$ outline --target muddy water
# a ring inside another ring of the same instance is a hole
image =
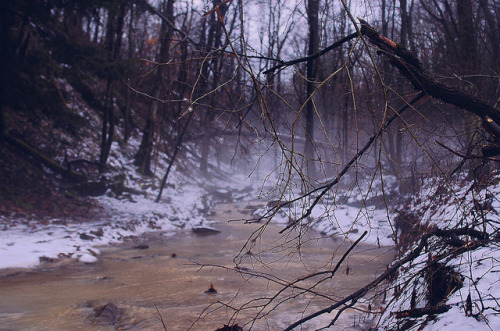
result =
[[[91,265],[69,263],[61,266],[12,274],[0,277],[0,330],[189,330],[214,330],[226,324],[238,324],[246,330],[280,330],[300,318],[358,289],[383,271],[392,258],[391,250],[360,245],[352,252],[335,277],[314,287],[317,295],[310,294],[298,296],[300,289],[288,289],[276,298],[284,302],[277,306],[274,301],[262,311],[262,307],[281,287],[276,282],[291,281],[310,272],[332,268],[350,244],[328,238],[320,239],[318,234],[308,233],[303,236],[299,246],[294,234],[284,238],[278,233],[282,226],[269,224],[262,236],[246,241],[262,224],[247,225],[237,222],[228,223],[227,219],[238,219],[246,216],[245,204],[218,205],[213,226],[221,231],[217,234],[202,236],[186,231],[170,236],[159,234],[147,234],[121,245],[101,247],[102,255],[98,263]],[[119,322],[114,325],[100,325],[95,319],[95,309],[110,302],[114,303],[122,312]],[[359,313],[347,310],[331,330],[362,329]],[[314,330],[329,323],[334,313],[304,325],[301,330]],[[317,277],[297,284],[305,289],[318,281]],[[239,253],[237,260],[240,273],[234,271],[234,257]],[[211,283],[218,293],[206,293]],[[225,266],[232,269],[204,266],[198,264]],[[148,249],[133,248],[140,244],[149,245]],[[266,278],[254,276],[257,271]]]

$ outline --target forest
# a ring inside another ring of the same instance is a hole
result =
[[[342,313],[358,304],[366,304],[357,311],[370,315],[370,329],[433,330],[460,324],[487,330],[500,329],[500,285],[494,280],[499,271],[500,181],[500,2],[496,0],[379,0],[375,1],[279,0],[36,0],[5,0],[0,3],[0,227],[4,234],[22,223],[36,228],[63,219],[68,224],[108,218],[99,203],[108,199],[155,202],[158,208],[180,209],[183,202],[174,199],[191,185],[203,191],[189,212],[188,218],[201,219],[231,186],[231,194],[266,200],[267,206],[254,211],[243,223],[263,225],[250,236],[237,257],[261,237],[270,222],[282,222],[282,234],[298,254],[310,228],[325,236],[340,236],[352,246],[339,261],[332,262],[328,271],[316,271],[289,281],[271,281],[282,287],[268,301],[254,303],[260,309],[242,329],[252,329],[253,323],[296,296],[307,295],[329,299],[315,311],[296,316],[284,329],[299,328],[319,316],[333,313],[325,328],[333,327]],[[375,245],[394,247],[394,262],[358,290],[334,300],[319,289],[348,261],[351,250],[366,239]],[[353,209],[349,222],[338,216],[344,207]],[[248,308],[221,302],[238,313]],[[0,235],[1,247],[11,240]],[[267,274],[255,272],[252,277],[266,278]],[[182,229],[192,223],[180,219]],[[314,281],[313,285],[300,285],[305,281]]]

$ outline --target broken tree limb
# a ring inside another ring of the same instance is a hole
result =
[[[497,125],[500,125],[500,110],[477,98],[469,94],[436,81],[428,71],[424,69],[417,57],[412,53],[407,50],[401,45],[382,35],[365,21],[359,18],[361,25],[360,31],[362,36],[366,36],[371,44],[380,49],[382,54],[389,58],[390,63],[397,68],[400,73],[410,81],[414,88],[444,102],[455,106],[470,112],[478,116],[487,121],[489,116]],[[343,44],[348,41],[359,36],[357,32],[345,37],[326,48],[313,55],[280,63],[264,72],[266,74],[273,72],[281,68],[310,60],[319,57]]]
[[[482,124],[485,129],[496,139],[494,140],[499,140],[500,138],[500,125],[497,124],[497,123],[487,116],[485,116],[484,118],[483,116],[483,120]]]
[[[454,150],[449,147],[438,141],[436,141],[437,144],[452,153],[459,157],[460,157],[465,160],[472,159],[478,159],[486,161],[500,162],[500,160],[493,157],[493,156],[497,156],[500,152],[500,144],[495,144],[484,146],[482,147],[482,151],[484,156],[470,155],[460,153]]]
[[[488,117],[496,123],[500,123],[500,110],[469,94],[436,81],[431,74],[431,73],[424,69],[417,57],[398,44],[379,33],[366,22],[360,19],[362,35],[366,36],[371,43],[379,48],[382,54],[389,58],[389,62],[405,77],[410,81],[414,88],[444,102],[455,106],[470,112],[484,119]]]

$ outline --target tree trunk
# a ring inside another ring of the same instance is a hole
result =
[[[205,133],[201,146],[200,171],[202,175],[207,176],[208,174],[208,161],[210,146],[210,137],[211,133],[210,130],[211,126],[210,121],[208,118],[209,116],[207,115],[204,126],[205,130],[204,129]]]
[[[7,64],[11,62],[11,50],[9,46],[9,32],[13,23],[14,17],[8,9],[8,5],[6,1],[0,1],[0,75],[0,145],[3,141],[6,128],[4,113],[4,104],[6,100],[6,89],[8,86],[9,73]]]
[[[395,153],[393,157],[393,162],[394,160],[396,171],[396,176],[406,176],[403,172],[405,168],[402,166],[403,158],[403,150],[404,138],[403,131],[404,125],[401,120],[397,120],[395,128]],[[401,29],[400,34],[400,43],[403,47],[407,48],[410,28],[411,23],[407,8],[407,0],[400,0]],[[397,91],[399,95],[403,95],[403,85],[401,81],[397,86]],[[397,108],[402,106],[401,102],[397,101]]]
[[[114,80],[113,73],[108,73],[108,75],[105,99],[105,106],[101,134],[101,142],[99,162],[99,171],[102,172],[105,170],[113,140],[115,126],[114,109]],[[118,8],[111,7],[108,11],[108,22],[106,28],[106,50],[108,54],[110,62],[116,62],[119,58],[119,54],[121,46],[122,36],[127,3],[123,2]]]
[[[474,22],[474,12],[472,2],[471,0],[457,0],[457,11],[458,29],[459,45],[460,67],[462,68],[463,74],[469,75],[478,73],[479,61],[477,41],[477,37]]]
[[[203,175],[208,175],[208,163],[210,152],[212,133],[213,119],[214,117],[213,110],[216,103],[216,93],[211,93],[208,101],[209,107],[206,109],[203,123],[204,133],[204,137],[201,148],[200,170]],[[222,28],[217,18],[215,13],[211,13],[206,52],[207,56],[212,50],[211,48],[216,49],[220,47],[222,43]],[[214,67],[211,85],[208,81],[209,67],[207,61],[203,64],[201,71],[201,77],[207,80],[206,85],[210,86],[211,90],[214,91],[220,83],[220,70],[222,70],[222,64],[220,56],[214,56],[210,62],[212,69]],[[221,19],[222,21],[227,10],[227,6],[222,6],[219,11],[221,15]],[[213,0],[213,7],[215,7],[221,3],[221,0]],[[203,95],[205,88],[201,87],[199,95]]]
[[[108,159],[112,143],[114,132],[114,125],[113,102],[113,83],[111,79],[108,79],[106,90],[105,99],[105,106],[102,123],[101,138],[101,144],[99,162],[99,172],[101,173],[105,171],[107,160]]]
[[[4,139],[5,128],[4,115],[4,102],[5,86],[6,84],[4,83],[5,77],[4,79],[5,75],[4,63],[3,58],[6,57],[2,54],[1,56],[0,54],[0,145],[3,143]],[[0,34],[0,39],[4,39],[1,36]],[[1,47],[3,48],[5,53],[5,48]]]
[[[148,115],[141,142],[139,149],[135,156],[134,164],[139,167],[138,171],[144,175],[149,176],[153,175],[151,168],[151,164],[155,131],[158,109],[158,105],[163,85],[163,77],[166,73],[165,66],[160,65],[157,69],[154,75],[152,97],[149,104]],[[170,55],[170,44],[173,38],[173,28],[163,20],[160,35],[160,47],[156,61],[159,63],[164,63],[168,62]],[[163,4],[165,15],[170,22],[174,22],[174,0],[169,0]]]
[[[131,97],[132,93],[130,88],[127,88],[125,98],[126,98],[125,102],[125,106],[123,109],[123,117],[124,121],[123,125],[124,127],[123,140],[126,145],[130,137],[131,133],[131,121],[130,121],[132,102]],[[131,60],[136,56],[134,56],[135,52],[134,31],[133,27],[135,23],[135,8],[133,5],[130,11],[130,15],[128,29],[128,59]],[[130,83],[130,78],[127,82]]]
[[[312,59],[307,62],[307,68],[306,97],[311,99],[306,103],[305,122],[305,148],[306,166],[307,174],[311,177],[315,178],[314,162],[313,164],[314,154],[314,114],[315,112],[312,97],[315,87],[315,82],[317,74],[317,59]],[[319,9],[319,0],[308,0],[306,6],[309,30],[308,51],[308,55],[311,56],[319,51],[319,21],[318,17]]]
[[[158,104],[157,99],[159,98],[160,94],[159,82],[154,84],[154,89],[152,97],[156,100],[151,101],[149,105],[148,116],[145,128],[144,128],[140,146],[138,151],[135,156],[134,163],[138,168],[138,172],[146,176],[152,176],[153,174],[151,170],[151,157],[153,148],[154,138],[154,134],[157,114]]]
[[[161,182],[159,192],[155,201],[156,203],[160,202],[161,196],[164,188],[166,184],[172,167],[176,159],[178,153],[182,145],[185,134],[190,123],[194,112],[192,110],[188,116],[182,128],[179,127],[179,131],[175,148],[169,163],[165,174]],[[181,67],[179,73],[178,83],[179,96],[184,97],[186,90],[188,75],[187,55],[188,56],[187,44],[188,43],[184,42],[181,47],[182,56],[181,61]],[[178,112],[177,110],[176,118],[181,115],[183,103],[179,103]],[[175,122],[180,123],[180,120]]]
[[[491,63],[495,64],[494,71],[497,72],[500,70],[500,63],[499,59],[500,47],[500,19],[496,23],[494,13],[491,12],[488,4],[489,0],[480,0],[479,3],[481,9],[484,14],[488,28],[489,32],[486,36],[489,42],[489,46],[491,49],[492,55],[491,53],[492,59]]]
[[[181,147],[183,138],[186,132],[192,117],[193,112],[190,112],[190,113],[183,127],[181,132],[179,132],[177,141],[176,143],[174,152],[168,165],[168,167],[164,176],[162,179],[160,186],[159,192],[157,197],[154,201],[158,203],[160,201],[163,190],[168,178],[169,174],[174,163],[177,155]]]

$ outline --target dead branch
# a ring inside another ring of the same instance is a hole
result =
[[[27,143],[17,138],[6,133],[4,136],[4,140],[11,145],[15,147],[47,167],[53,170],[67,178],[79,182],[87,180],[85,176],[77,172],[72,171],[60,165],[56,162],[43,153]]]
[[[155,308],[159,316],[160,321],[165,331],[167,330],[167,329],[164,322],[163,318],[158,309],[156,305],[154,305]]]
[[[361,25],[360,31],[362,36],[366,36],[371,43],[381,50],[380,53],[388,57],[391,64],[399,70],[401,74],[407,78],[414,87],[414,88],[446,103],[451,104],[475,114],[485,120],[489,117],[496,123],[500,123],[500,111],[494,107],[471,95],[436,81],[429,72],[425,70],[416,56],[407,50],[401,45],[382,35],[365,21],[359,18]],[[297,59],[281,63],[265,71],[264,74],[270,73],[280,68],[307,61],[319,57],[343,44],[348,41],[359,36],[357,32],[345,37],[330,46],[311,56]]]
[[[460,153],[450,148],[442,143],[438,141],[436,141],[437,144],[452,153],[464,159],[464,160],[473,159],[478,159],[487,161],[500,162],[500,160],[492,157],[480,156],[472,155],[468,155]],[[495,146],[494,147],[496,151],[500,147]]]
[[[415,89],[425,93],[444,102],[468,111],[484,119],[487,117],[491,118],[496,123],[500,123],[500,111],[494,107],[469,94],[436,81],[429,72],[424,69],[419,60],[402,46],[382,35],[363,20],[359,19],[361,24],[361,31],[362,35],[367,36],[369,41],[380,49],[382,54],[389,58],[389,62],[398,69],[400,73],[408,79]]]
[[[464,228],[459,228],[447,230],[436,229],[435,232],[436,236],[440,236],[441,237],[454,235],[458,236],[465,235],[476,238],[478,240],[487,240],[489,237],[488,233],[469,228],[470,227],[462,227]]]
[[[352,305],[355,303],[367,293],[399,270],[399,268],[418,257],[421,253],[424,247],[428,246],[428,241],[432,236],[439,237],[447,237],[465,235],[475,237],[477,241],[464,242],[463,246],[456,248],[456,247],[445,253],[435,257],[434,262],[472,250],[476,249],[477,247],[485,245],[489,242],[487,233],[468,228],[469,227],[458,228],[445,230],[434,228],[423,234],[418,245],[408,254],[395,262],[381,275],[364,287],[355,292],[332,305],[309,315],[294,323],[284,330],[291,330],[304,323],[325,313],[330,313],[334,310],[347,304]]]
[[[313,55],[308,56],[288,61],[285,62],[281,61],[281,63],[263,72],[264,74],[268,74],[273,72],[281,68],[308,61],[315,59],[321,56],[351,40],[358,37],[360,35],[356,32],[343,38]]]
[[[155,14],[168,24],[172,29],[182,35],[182,40],[180,41],[188,40],[192,42],[192,40],[188,35],[188,34],[181,29],[176,26],[174,22],[172,22],[160,11],[150,4],[147,0],[143,0],[144,5],[148,8],[148,10],[154,14]]]

